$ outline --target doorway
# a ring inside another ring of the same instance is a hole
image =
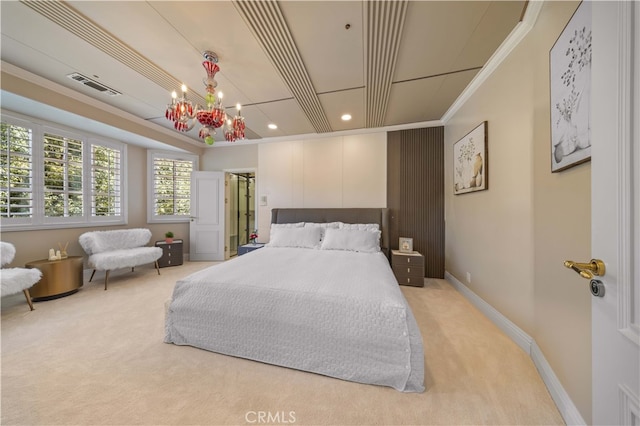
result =
[[[248,243],[250,234],[254,232],[256,224],[255,217],[255,173],[230,173],[229,184],[229,217],[230,221],[229,232],[229,256],[236,256],[238,252],[238,247]]]

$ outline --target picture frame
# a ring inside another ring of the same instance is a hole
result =
[[[466,135],[455,143],[453,147],[453,167],[454,177],[453,182],[455,195],[487,190],[488,188],[488,122],[484,121],[477,126]]]
[[[405,253],[412,253],[413,251],[413,239],[411,238],[403,237],[399,237],[399,251]]]
[[[559,172],[591,160],[590,110],[591,98],[591,4],[587,1],[582,1],[549,52],[550,82],[550,112],[551,138],[550,145],[551,173]]]

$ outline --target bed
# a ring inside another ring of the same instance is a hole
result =
[[[424,361],[422,339],[412,312],[405,299],[390,268],[387,255],[387,209],[273,209],[271,240],[265,247],[195,273],[177,282],[167,310],[165,325],[165,342],[191,346],[215,352],[361,383],[388,386],[403,392],[422,392],[424,388]],[[307,246],[299,241],[303,236],[309,243],[319,237],[319,245]],[[369,250],[376,235],[378,248]]]

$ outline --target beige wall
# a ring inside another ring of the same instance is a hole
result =
[[[584,164],[564,172],[552,174],[550,170],[550,124],[548,52],[579,3],[575,2],[549,2],[544,5],[535,27],[445,126],[445,158],[446,270],[534,338],[565,389],[587,423],[591,421],[591,300],[586,284],[561,265],[564,259],[590,259],[590,163]],[[488,158],[489,189],[482,192],[453,196],[452,145],[483,120],[488,120],[489,153]],[[471,283],[466,280],[466,272],[471,272]]]
[[[59,241],[63,244],[68,241],[68,254],[72,256],[86,256],[77,239],[82,233],[93,230],[123,229],[125,228],[144,227],[152,231],[151,243],[157,240],[163,240],[165,231],[172,230],[176,237],[184,240],[185,252],[188,252],[189,242],[189,223],[147,224],[147,176],[146,172],[147,152],[144,148],[128,145],[127,150],[128,174],[126,179],[128,207],[128,224],[123,226],[68,228],[50,230],[2,232],[1,237],[3,241],[13,243],[16,247],[16,257],[10,266],[21,266],[30,261],[47,258],[49,248],[57,249]]]
[[[271,208],[302,207],[386,207],[386,132],[369,134],[307,140],[266,143],[258,146],[259,162],[257,179],[258,197],[267,196],[267,205],[258,207],[260,241],[268,241]]]

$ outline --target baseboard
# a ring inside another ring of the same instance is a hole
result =
[[[538,345],[533,341],[530,355],[541,377],[564,420],[567,425],[585,425],[586,423],[573,403],[570,397],[551,368]]]
[[[534,339],[498,311],[453,276],[449,272],[445,272],[445,279],[449,282],[472,303],[520,347],[528,354],[531,355],[531,347]]]
[[[550,366],[534,339],[485,301],[447,271],[444,278],[450,283],[477,308],[530,356],[557,407],[564,420],[567,425],[585,425],[586,423],[575,405]]]

